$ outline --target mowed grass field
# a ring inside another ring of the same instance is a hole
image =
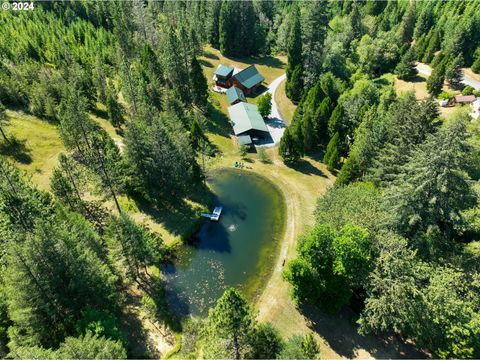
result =
[[[10,123],[6,130],[7,135],[18,144],[8,148],[2,147],[3,154],[16,163],[20,169],[25,171],[27,176],[31,176],[31,180],[42,190],[50,190],[50,177],[57,163],[58,156],[64,149],[63,145],[60,139],[56,126],[52,124],[21,112],[7,110],[7,115],[10,119]]]
[[[293,115],[297,106],[286,96],[285,89],[286,79],[279,85],[275,94],[275,100],[278,106],[281,115],[288,125],[290,124],[293,118]]]

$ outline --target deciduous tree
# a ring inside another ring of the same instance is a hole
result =
[[[272,94],[267,92],[264,96],[263,94],[259,99],[257,104],[259,112],[263,118],[265,118],[269,116],[271,112],[272,106]]]

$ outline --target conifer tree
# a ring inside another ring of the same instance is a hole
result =
[[[120,272],[125,272],[128,277],[133,280],[140,278],[142,269],[146,271],[148,265],[159,265],[163,255],[163,243],[160,237],[148,231],[149,230],[137,224],[127,215],[123,214],[118,218],[112,218],[107,229],[107,236],[111,255]]]
[[[279,152],[280,156],[282,157],[285,162],[290,162],[298,160],[302,155],[303,151],[300,150],[300,145],[297,140],[292,134],[290,128],[287,128],[284,133],[280,141]]]
[[[107,114],[110,121],[114,127],[120,127],[124,122],[121,105],[118,103],[117,96],[114,90],[113,84],[109,83],[107,87],[106,94],[106,102]]]
[[[179,196],[183,196],[202,178],[188,134],[182,123],[181,114],[178,114],[171,108],[151,119],[147,115],[140,117],[134,123],[130,123],[125,136],[125,146],[126,162],[133,175],[130,179],[130,185],[133,190],[145,198],[158,204],[164,202],[172,202]]]
[[[322,101],[320,105],[317,109],[315,113],[315,122],[316,126],[315,126],[318,138],[319,143],[323,145],[327,144],[330,139],[328,128],[328,123],[331,115],[332,109],[332,103],[331,99],[327,95]]]
[[[293,103],[298,103],[302,97],[303,89],[303,68],[301,64],[299,64],[294,69],[289,81],[285,84],[285,89],[287,96],[291,99]]]
[[[397,65],[395,72],[399,78],[404,80],[406,79],[410,79],[416,76],[418,72],[416,68],[415,59],[415,52],[412,46],[402,57],[400,62]]]
[[[423,55],[422,61],[429,63],[434,59],[435,54],[440,48],[441,42],[441,38],[439,33],[435,31],[434,31],[432,35],[426,37],[426,41],[428,38],[427,46]]]
[[[327,169],[331,171],[339,168],[341,156],[344,151],[344,145],[340,138],[339,132],[336,132],[329,142],[327,147],[326,152],[323,158],[323,162],[327,165]]]
[[[23,243],[11,244],[6,255],[6,262],[9,270],[5,275],[5,295],[7,299],[10,317],[14,324],[12,330],[18,335],[12,341],[15,346],[19,345],[53,347],[57,346],[67,335],[71,333],[76,321],[80,318],[85,307],[110,308],[114,307],[115,296],[114,277],[106,265],[104,265],[92,249],[83,232],[71,231],[78,228],[76,222],[86,222],[81,217],[65,218],[58,213],[54,222],[37,220],[35,229],[31,236],[26,237]]]
[[[443,85],[445,78],[445,67],[442,62],[433,69],[431,74],[427,80],[427,91],[433,96],[438,96],[438,95],[442,90]]]
[[[190,79],[192,90],[192,96],[194,104],[198,106],[200,109],[205,110],[207,106],[208,100],[208,88],[207,81],[200,65],[196,57],[192,56],[190,64]]]
[[[235,54],[235,37],[234,35],[237,30],[236,26],[236,22],[233,18],[237,15],[235,11],[236,4],[233,2],[222,2],[219,18],[219,45],[221,53],[226,55],[230,55]]]
[[[165,70],[165,76],[170,85],[180,98],[184,104],[189,104],[191,101],[191,89],[189,83],[189,51],[187,51],[190,45],[185,43],[187,39],[183,29],[180,33],[184,37],[179,40],[179,36],[173,27],[171,25],[166,31],[166,35],[165,44],[163,48],[163,55]]]
[[[318,354],[320,353],[320,349],[312,334],[310,333],[309,333],[303,337],[302,344],[302,349],[305,355],[308,359],[313,359],[317,358]]]
[[[352,8],[352,10],[349,17],[350,24],[351,26],[353,39],[355,39],[359,40],[363,34],[364,32],[362,21],[362,17],[359,8],[358,4],[354,1]]]
[[[480,73],[480,48],[477,48],[474,55],[474,60],[471,67],[472,71],[478,74]]]
[[[228,348],[231,352],[230,356],[234,359],[240,359],[243,352],[247,349],[248,343],[248,336],[253,331],[254,319],[251,309],[242,295],[232,288],[227,290],[217,302],[216,306],[211,308],[208,315],[206,331],[217,342],[223,339],[227,340],[229,344]]]
[[[450,61],[447,65],[445,69],[445,78],[453,88],[458,88],[460,85],[463,78],[462,68],[463,66],[463,59],[462,55],[458,55]]]
[[[79,165],[72,159],[64,154],[60,154],[58,159],[59,165],[54,170],[50,182],[50,186],[56,198],[69,207],[73,211],[80,211],[85,206],[82,199],[82,196],[84,192],[85,182],[84,173],[83,175]]]
[[[2,217],[1,225],[9,231],[19,234],[31,233],[34,229],[36,220],[39,218],[46,219],[52,216],[54,205],[50,195],[40,191],[34,187],[24,182],[17,168],[7,160],[0,156],[0,214]]]
[[[389,225],[400,234],[412,239],[423,249],[432,245],[422,243],[428,239],[423,237],[427,234],[443,234],[447,239],[451,239],[462,225],[464,220],[462,211],[476,203],[476,195],[472,190],[467,171],[472,161],[472,152],[467,140],[468,134],[466,128],[468,115],[455,119],[440,129],[438,133],[429,135],[424,143],[420,145],[416,152],[411,155],[410,159],[402,168],[385,194],[385,198],[390,210]]]
[[[121,342],[112,340],[102,336],[95,335],[89,332],[77,338],[73,337],[68,337],[62,342],[57,350],[47,349],[40,347],[25,346],[12,349],[11,357],[21,359],[26,358],[49,359],[62,358],[107,359],[127,359],[127,354]]]
[[[218,49],[220,45],[219,38],[219,24],[220,12],[222,4],[222,1],[218,0],[208,2],[209,8],[209,16],[208,14],[209,21],[207,27],[207,37],[209,42],[214,48]]]
[[[332,113],[328,122],[328,130],[331,137],[332,137],[337,133],[342,130],[342,120],[344,115],[344,111],[343,104],[339,103],[335,108]]]
[[[317,81],[321,73],[322,67],[323,51],[324,43],[327,33],[328,19],[326,13],[326,4],[320,1],[304,2],[304,10],[302,13],[302,48],[303,70],[303,76],[304,82],[307,88],[312,87]]]
[[[391,105],[385,115],[380,115],[381,118],[377,120],[373,119],[377,124],[372,126],[371,140],[360,140],[367,144],[373,142],[377,144],[376,158],[372,158],[371,149],[365,148],[365,152],[364,163],[367,168],[370,163],[371,179],[379,183],[384,186],[390,182],[393,176],[398,173],[400,167],[406,163],[409,157],[426,138],[428,135],[433,133],[437,130],[438,122],[438,112],[436,103],[431,100],[425,100],[419,103],[412,91],[400,96]],[[373,132],[376,127],[378,129]],[[364,166],[361,167],[365,170]]]
[[[302,48],[302,43],[299,11],[298,6],[294,3],[291,14],[293,23],[291,26],[287,41],[287,52],[288,60],[286,72],[286,83],[285,88],[287,96],[293,101],[297,102],[300,100],[303,88],[302,75],[303,77]]]
[[[101,185],[111,197],[114,201],[117,210],[121,214],[121,209],[119,204],[117,195],[124,185],[124,176],[121,158],[118,148],[106,132],[99,128],[88,116],[84,98],[72,88],[67,88],[65,96],[60,105],[60,134],[63,142],[67,149],[76,150],[84,165],[92,169],[98,176]]]
[[[122,343],[118,339],[117,341],[109,339],[103,336],[94,335],[90,333],[88,333],[77,338],[73,337],[68,337],[62,343],[57,351],[58,357],[61,358],[82,358],[86,359],[90,358],[103,359],[127,359],[127,354]]]

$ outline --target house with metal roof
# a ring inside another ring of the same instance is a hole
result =
[[[230,105],[233,105],[239,102],[246,102],[246,99],[244,94],[242,90],[235,86],[231,86],[227,91],[226,94]]]
[[[233,84],[243,90],[247,94],[251,93],[263,82],[265,78],[259,73],[257,69],[254,65],[250,65],[250,66],[239,72],[233,76]]]
[[[217,86],[225,87],[229,88],[232,84],[232,76],[234,71],[234,67],[219,64],[215,72],[214,73],[213,79],[215,82]]]
[[[252,138],[264,138],[269,136],[269,132],[261,115],[260,114],[256,105],[245,103],[247,102],[240,102],[229,107],[228,112],[233,125],[233,129],[236,136],[239,137],[244,135],[248,135]],[[246,139],[241,138],[242,141]]]

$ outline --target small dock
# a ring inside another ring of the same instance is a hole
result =
[[[213,221],[218,221],[221,215],[223,208],[220,206],[216,207],[215,207],[212,214],[206,213],[202,213],[201,216],[203,217],[208,218]]]

